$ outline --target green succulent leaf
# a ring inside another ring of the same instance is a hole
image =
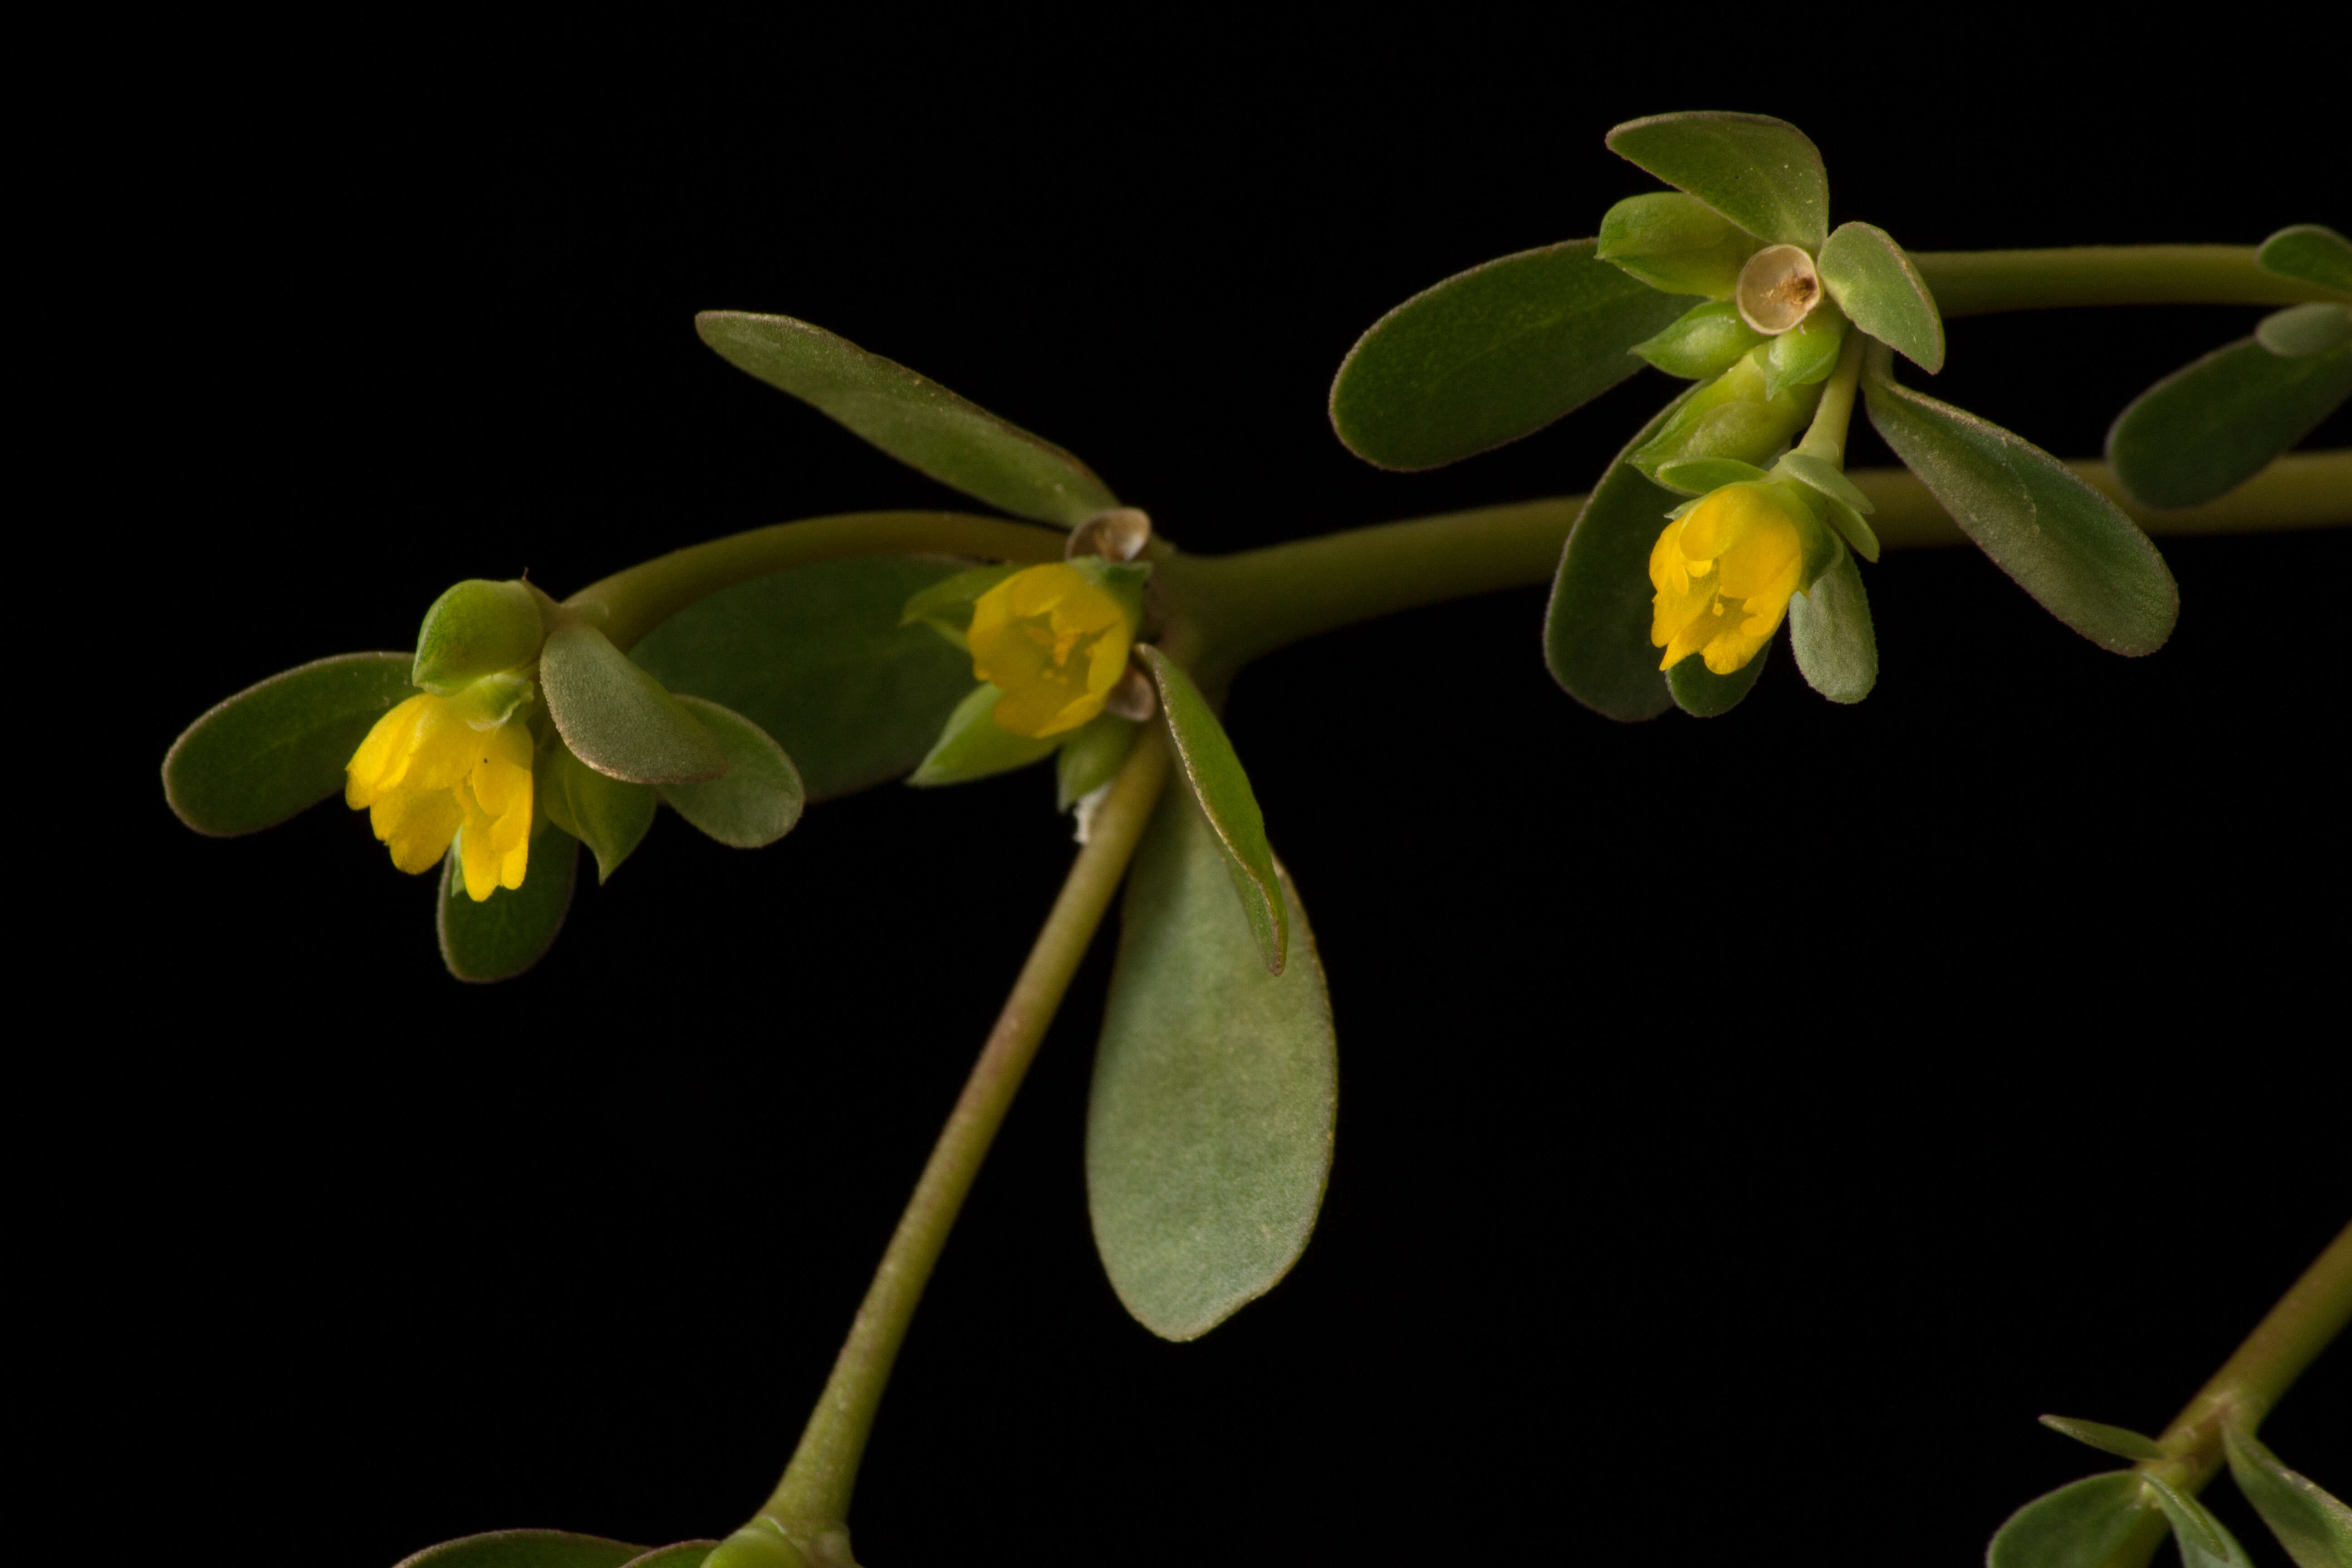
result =
[[[793,759],[812,801],[833,798],[905,774],[922,760],[974,681],[970,658],[922,626],[902,625],[902,614],[922,592],[962,574],[964,563],[940,558],[870,556],[801,567],[762,577],[709,596],[664,623],[633,649],[637,663],[674,692],[702,697],[739,712],[773,736]]]
[[[1109,782],[1125,761],[1142,729],[1140,723],[1105,712],[1083,726],[1063,742],[1057,757],[1057,808],[1067,812],[1081,799]]]
[[[412,680],[426,691],[447,696],[481,677],[526,666],[536,655],[546,630],[537,595],[522,581],[472,580],[462,581],[443,593],[428,609],[419,633]]]
[[[788,317],[709,310],[697,316],[697,328],[704,342],[736,367],[808,403],[877,448],[950,487],[1019,516],[1067,527],[1119,504],[1105,484],[1076,457],[896,363],[868,352],[829,331]]]
[[[959,572],[917,592],[907,600],[899,616],[899,625],[928,624],[959,650],[968,651],[965,637],[977,599],[1001,583],[1028,568],[1021,563],[1008,563]]]
[[[2041,1424],[2088,1446],[2115,1456],[2137,1461],[2160,1459],[2164,1452],[2153,1439],[2130,1429],[2064,1416],[2044,1415],[2039,1417]]]
[[[1825,289],[1850,320],[1871,336],[1898,351],[1931,374],[1939,371],[1945,360],[1946,342],[1940,312],[1929,289],[1906,254],[1885,231],[1866,223],[1850,222],[1841,226],[1823,244],[1816,265]]]
[[[2116,505],[2045,452],[1998,426],[1895,384],[1889,374],[1885,349],[1872,350],[1864,381],[1868,410],[1875,429],[1975,543],[2057,618],[2110,651],[2135,656],[2152,652],[2168,639],[2178,615],[2178,593],[2170,574],[2153,544]]]
[[[1987,1568],[2102,1568],[2154,1509],[2136,1471],[2118,1471],[2091,1476],[2043,1495],[2017,1510],[1995,1533],[1987,1554]]]
[[[2184,1568],[2253,1568],[2243,1549],[2226,1528],[2198,1501],[2154,1475],[2143,1475],[2141,1479],[2157,1499],[2170,1522]]]
[[[2268,353],[2284,357],[2301,358],[2326,353],[2352,342],[2352,307],[2323,301],[2286,307],[2264,318],[2257,326],[2254,338]]]
[[[2224,1450],[2236,1484],[2299,1568],[2352,1568],[2352,1509],[2280,1461],[2275,1455],[2251,1434],[2225,1426],[2223,1433]]]
[[[1717,300],[1695,307],[1654,336],[1633,346],[1630,352],[1669,374],[1685,379],[1705,380],[1719,375],[1767,339],[1747,324],[1730,300]]]
[[[1594,254],[1649,286],[1670,294],[1701,295],[1722,300],[1733,293],[1741,267],[1761,243],[1696,199],[1676,191],[1641,194],[1615,204],[1603,217]]]
[[[527,869],[520,888],[495,889],[488,900],[477,903],[466,891],[460,871],[460,848],[454,844],[445,856],[438,900],[437,931],[442,955],[451,974],[462,981],[486,983],[509,979],[529,970],[550,950],[563,923],[576,883],[578,840],[551,824],[534,834],[530,846]]]
[[[1756,465],[1725,458],[1699,458],[1679,459],[1660,465],[1655,479],[1663,487],[1700,499],[1719,488],[1737,483],[1759,481],[1770,478],[1767,471]]]
[[[655,787],[617,780],[590,768],[574,758],[560,740],[541,748],[535,766],[534,801],[549,821],[586,846],[596,858],[600,886],[627,858],[649,830],[659,802]]]
[[[1632,458],[1704,389],[1691,388],[1665,406],[1632,437],[1595,486],[1570,531],[1546,615],[1546,663],[1557,682],[1580,703],[1610,718],[1633,723],[1657,717],[1673,704],[1651,636],[1654,592],[1648,575],[1648,560],[1677,497],[1640,473]]]
[[[598,628],[577,621],[561,626],[546,639],[540,664],[541,685],[553,724],[575,756],[590,766],[616,778],[642,784],[688,783],[718,778],[726,769],[725,757],[717,742],[659,680],[620,651]]]
[[[509,1530],[470,1536],[432,1546],[402,1560],[394,1568],[621,1568],[645,1554],[646,1548],[585,1535],[546,1530]]]
[[[1832,564],[1803,593],[1793,595],[1787,609],[1791,647],[1801,673],[1812,689],[1832,701],[1848,704],[1861,701],[1874,688],[1878,668],[1878,655],[1864,584],[1853,553],[1840,549]]]
[[[791,758],[769,734],[747,718],[705,699],[687,697],[678,699],[719,744],[728,764],[722,776],[705,782],[660,785],[659,797],[705,835],[731,847],[758,848],[777,841],[798,822],[804,798],[802,780]]]
[[[1442,466],[1532,434],[1641,370],[1630,350],[1675,320],[1685,305],[1594,258],[1594,240],[1567,242],[1498,258],[1442,281],[1396,307],[1367,331],[1342,363],[1329,394],[1329,416],[1339,438],[1360,458],[1383,468],[1409,470]]]
[[[1291,936],[1291,961],[1277,977],[1261,963],[1253,928],[1234,911],[1224,843],[1186,790],[1165,792],[1138,853],[1124,901],[1120,942],[1091,1085],[1086,1142],[1088,1203],[1098,1251],[1122,1303],[1151,1332],[1178,1342],[1198,1337],[1273,1287],[1300,1257],[1314,1226],[1331,1163],[1336,1110],[1336,1045],[1324,976],[1306,914],[1287,877],[1276,869]]]
[[[1158,683],[1161,708],[1181,773],[1224,852],[1234,885],[1268,973],[1280,976],[1285,971],[1288,935],[1287,908],[1259,807],[1246,774],[1216,715],[1188,673],[1155,647],[1139,644],[1138,650]]]
[[[1875,509],[1866,495],[1848,479],[1837,465],[1812,454],[1799,450],[1785,454],[1775,463],[1775,469],[1857,512],[1869,513]],[[1870,559],[1875,560],[1874,550]]]
[[[201,716],[178,737],[164,758],[162,773],[166,802],[184,823],[199,833],[221,837],[248,834],[278,824],[344,789],[346,764],[376,721],[394,706],[416,693],[411,682],[412,658],[408,654],[380,652],[332,656],[284,671],[230,697]]]
[[[2188,507],[2216,498],[2251,477],[2296,443],[2352,394],[2352,345],[2302,358],[2284,358],[2245,338],[2210,353],[2151,386],[2122,412],[2108,432],[2105,449],[2118,479],[2131,494],[2155,508]]]
[[[2352,240],[2324,226],[2308,224],[2289,226],[2270,236],[2257,250],[2257,265],[2270,272],[2352,295]]]
[[[1717,675],[1706,668],[1702,654],[1690,654],[1666,671],[1666,681],[1675,704],[1694,717],[1709,718],[1726,714],[1744,700],[1756,683],[1778,639],[1776,635],[1745,665],[1727,675]]]
[[[650,1551],[622,1564],[622,1568],[699,1568],[719,1543],[714,1540],[701,1540],[677,1543]]]
[[[1660,179],[1689,194],[1734,224],[1765,240],[1819,251],[1825,237],[1828,195],[1825,168],[1817,147],[1792,124],[1771,117],[1720,111],[1692,111],[1648,117],[1616,125],[1606,136],[1608,148]]]
[[[971,690],[948,717],[933,746],[908,778],[909,784],[925,787],[968,782],[1029,765],[1054,752],[1062,742],[1062,736],[1037,739],[1012,734],[995,725],[992,714],[1003,693],[992,684],[982,683]]]

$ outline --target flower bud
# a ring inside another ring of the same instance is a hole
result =
[[[1780,388],[1768,397],[1765,362],[1769,344],[1752,350],[1721,376],[1692,395],[1648,443],[1630,456],[1633,466],[1654,481],[1664,464],[1702,458],[1726,458],[1760,467],[1803,426],[1821,399],[1821,384]]]
[[[437,695],[450,695],[485,676],[524,667],[535,660],[547,632],[539,595],[523,581],[467,580],[448,588],[428,610],[419,632],[412,679],[416,687]]]
[[[1704,295],[1718,299],[1731,295],[1744,262],[1760,242],[1697,200],[1680,192],[1657,192],[1629,197],[1612,207],[1602,220],[1595,255],[1654,288],[1668,293]]]
[[[1748,258],[1738,272],[1733,296],[1744,321],[1759,332],[1771,336],[1789,331],[1805,320],[1825,295],[1811,257],[1794,245],[1778,245],[1760,249]]]
[[[1766,339],[1743,322],[1733,301],[1720,299],[1698,305],[1655,336],[1633,346],[1630,352],[1671,375],[1701,381],[1721,374]]]

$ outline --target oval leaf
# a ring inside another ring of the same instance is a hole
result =
[[[1285,969],[1287,937],[1286,907],[1259,807],[1246,774],[1213,710],[1188,674],[1154,646],[1138,645],[1158,684],[1162,710],[1185,781],[1225,851],[1232,879],[1268,973],[1278,976]]]
[[[1677,320],[1688,301],[1654,289],[1593,256],[1595,242],[1585,238],[1507,256],[1450,278],[1399,305],[1368,330],[1342,363],[1329,394],[1329,416],[1336,434],[1358,456],[1383,468],[1408,470],[1442,466],[1528,436],[1642,369],[1631,350]]]
[[[2265,317],[2257,326],[2254,338],[2267,351],[2281,357],[2299,358],[2326,353],[2352,342],[2352,307],[2327,303],[2311,303],[2288,307]]]
[[[2052,614],[2103,647],[2133,657],[2155,651],[2168,637],[2178,615],[2178,592],[2168,570],[2152,543],[2115,504],[2048,454],[1990,422],[1897,384],[1887,373],[1886,350],[1873,349],[1864,385],[1873,426],[1972,541]]]
[[[600,885],[628,858],[650,828],[659,800],[654,788],[612,778],[583,764],[559,742],[541,749],[534,773],[534,803],[552,825],[584,843],[597,860]]]
[[[1995,1534],[1987,1553],[1987,1568],[2105,1568],[2109,1559],[2153,1511],[2136,1472],[2123,1471],[2092,1476],[2046,1494],[2016,1511]]]
[[[706,343],[738,368],[806,402],[875,447],[933,479],[1018,516],[1069,527],[1120,504],[1101,480],[1073,455],[974,405],[893,361],[869,353],[836,335],[790,317],[708,310],[697,316],[697,330]]]
[[[971,690],[950,713],[930,751],[907,781],[914,786],[925,787],[967,782],[1030,765],[1054,752],[1065,737],[1034,738],[1012,734],[994,724],[992,715],[1003,693],[992,684],[983,683]],[[968,667],[963,679],[971,679]]]
[[[1772,117],[1721,111],[1692,111],[1649,117],[1617,125],[1606,136],[1609,148],[1658,178],[1690,194],[1735,224],[1763,239],[1819,250],[1824,240],[1828,198],[1825,169],[1816,145],[1792,124]]]
[[[1853,553],[1841,550],[1834,563],[1816,580],[1810,590],[1792,596],[1787,612],[1792,652],[1807,682],[1822,696],[1838,703],[1858,703],[1874,689],[1879,660],[1864,584]]]
[[[1336,1112],[1336,1046],[1323,973],[1306,916],[1286,877],[1279,877],[1293,937],[1293,960],[1277,978],[1261,965],[1253,932],[1234,909],[1224,847],[1187,791],[1165,793],[1134,862],[1123,907],[1121,936],[1089,1098],[1086,1150],[1089,1211],[1099,1253],[1119,1299],[1144,1327],[1171,1341],[1195,1339],[1267,1290],[1293,1267],[1311,1235],[1330,1169]]]
[[[2253,1436],[2225,1427],[2224,1444],[2231,1473],[2240,1489],[2299,1568],[2346,1568],[2352,1563],[2352,1509],[2285,1465]]]
[[[2050,1415],[2039,1416],[2041,1424],[2088,1446],[2115,1456],[2137,1461],[2162,1459],[2164,1452],[2153,1439],[2135,1431],[2105,1424]]]
[[[230,697],[198,718],[173,743],[162,764],[166,802],[189,827],[209,836],[240,836],[276,825],[344,789],[346,764],[378,718],[414,693],[411,655],[382,652],[332,656],[283,672]]]
[[[1817,266],[1823,286],[1849,319],[1868,334],[1897,350],[1931,374],[1941,370],[1947,347],[1940,312],[1930,290],[1908,257],[1886,232],[1868,224],[1849,221],[1830,236],[1821,251]]]
[[[591,1536],[546,1530],[512,1530],[488,1532],[440,1543],[403,1559],[394,1568],[620,1568],[645,1553],[646,1548]]]
[[[2120,481],[2133,495],[2152,507],[2187,507],[2212,500],[2247,479],[2302,438],[2352,393],[2352,346],[2302,358],[2283,358],[2247,338],[2218,349],[2154,384],[2123,411],[2109,430],[2105,451]]]
[[[2154,1475],[2143,1475],[2143,1483],[2154,1493],[2168,1519],[2184,1568],[2253,1568],[2242,1547],[2229,1531],[2202,1504]]]
[[[716,778],[725,772],[726,761],[717,740],[653,676],[635,663],[597,629],[577,620],[561,626],[547,638],[540,663],[541,685],[554,725],[575,756],[591,767],[614,777],[642,784],[696,783]]]
[[[2256,262],[2264,270],[2352,295],[2352,240],[2321,225],[2296,225],[2281,230],[2268,237],[2258,249]]]
[[[706,835],[733,848],[758,848],[776,841],[791,830],[800,816],[804,800],[802,780],[791,758],[769,734],[743,716],[705,699],[687,697],[678,699],[717,741],[728,764],[722,776],[708,782],[659,786],[660,798]]]
[[[621,1568],[698,1568],[719,1543],[712,1540],[699,1540],[677,1543],[648,1552],[624,1563]]]
[[[456,846],[446,855],[438,900],[437,931],[442,955],[451,974],[463,981],[486,983],[509,979],[530,969],[552,945],[567,913],[576,881],[577,839],[551,824],[533,837],[521,888],[498,889],[487,900],[478,903],[466,893]]]
[[[1666,672],[1666,679],[1674,702],[1688,714],[1703,718],[1722,716],[1744,700],[1759,679],[1779,637],[1775,636],[1745,665],[1727,675],[1717,675],[1706,667],[1702,655],[1689,655]]]

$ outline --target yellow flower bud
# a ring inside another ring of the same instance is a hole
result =
[[[1776,631],[1803,579],[1806,554],[1802,521],[1792,514],[1790,502],[1767,483],[1743,482],[1717,489],[1683,517],[1669,521],[1651,552],[1649,573],[1654,590],[1652,642],[1665,650],[1659,668],[1669,668],[1695,652],[1702,655],[1708,671],[1727,676],[1750,662]]]
[[[997,727],[1013,735],[1038,739],[1071,731],[1097,716],[1126,671],[1136,626],[1132,612],[1119,598],[1071,564],[1052,563],[1025,569],[994,586],[976,599],[966,638],[977,679],[995,685],[1003,694],[992,713]]]
[[[374,835],[387,845],[396,868],[414,875],[433,868],[457,837],[465,889],[476,902],[486,900],[496,888],[519,889],[525,875],[531,823],[534,745],[521,713],[529,686],[510,677],[491,677],[450,696],[418,694],[395,706],[373,726],[347,765],[346,804],[369,812]]]

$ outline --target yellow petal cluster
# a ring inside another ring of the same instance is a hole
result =
[[[996,726],[1012,734],[1038,739],[1074,730],[1097,715],[1126,670],[1135,627],[1122,602],[1077,570],[1060,563],[1025,568],[977,598],[966,637],[977,679],[995,685],[1003,694],[992,714]]]
[[[1668,668],[1697,652],[1710,672],[1727,676],[1749,663],[1776,631],[1801,579],[1804,552],[1801,531],[1786,502],[1765,484],[1745,481],[1716,489],[1683,518],[1670,520],[1650,553],[1649,572],[1654,591],[1652,642],[1664,650],[1660,668]]]
[[[493,718],[463,692],[454,699],[422,693],[396,705],[373,727],[347,765],[346,804],[370,812],[372,827],[402,871],[419,874],[436,866],[457,837],[464,884],[470,898],[482,902],[499,887],[519,889],[525,876],[532,807],[533,742],[518,710]]]

